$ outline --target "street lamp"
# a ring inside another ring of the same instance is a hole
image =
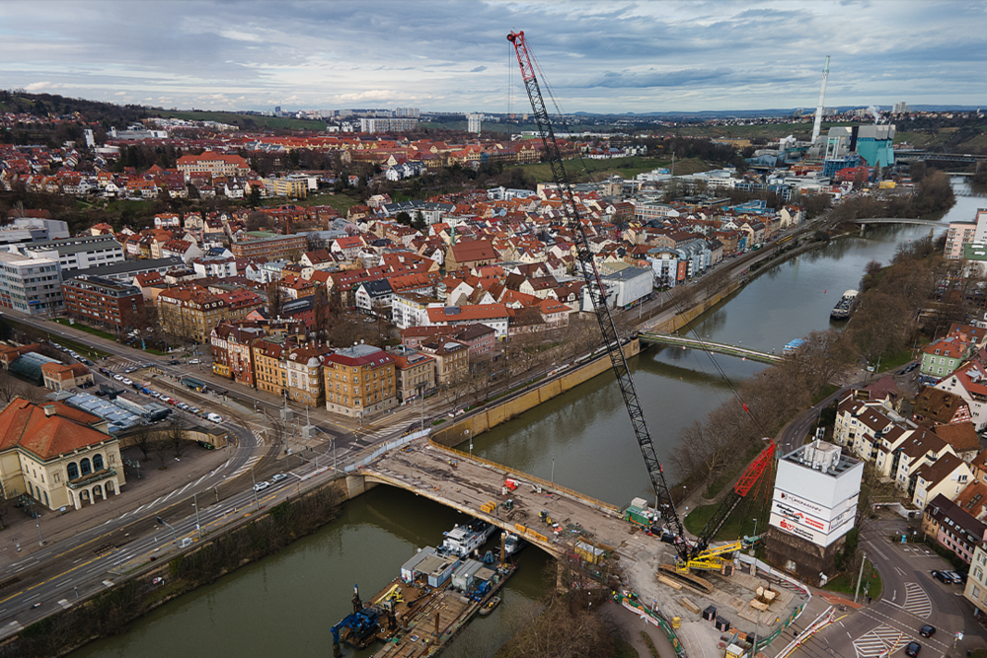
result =
[[[173,535],[174,542],[177,548],[178,544],[177,533],[174,527],[169,524],[162,519],[162,517],[158,516],[156,518],[157,523],[167,526],[172,531]]]
[[[200,521],[199,516],[199,511],[197,505],[197,491],[193,495],[193,499],[195,511],[196,519],[196,527],[198,535],[199,540],[201,541],[202,537]]]

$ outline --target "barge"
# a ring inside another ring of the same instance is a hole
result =
[[[847,290],[832,310],[831,315],[831,320],[844,320],[848,319],[855,308],[858,294],[858,290]]]
[[[358,588],[354,587],[353,612],[332,627],[333,655],[338,658],[342,655],[342,643],[363,650],[375,643],[384,645],[374,653],[375,658],[421,658],[434,655],[477,614],[488,615],[501,600],[496,594],[517,568],[511,564],[490,565],[431,547],[425,547],[403,565],[399,576],[389,583],[365,604],[360,597]]]

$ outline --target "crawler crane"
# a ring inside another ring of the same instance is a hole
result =
[[[686,541],[683,524],[674,508],[672,497],[661,464],[658,459],[642,408],[638,398],[615,324],[606,300],[606,292],[595,263],[584,225],[579,215],[572,190],[536,74],[540,68],[528,49],[523,31],[509,33],[507,38],[514,47],[524,84],[544,147],[545,159],[549,162],[565,219],[563,224],[576,235],[577,266],[588,291],[613,369],[652,483],[662,524],[674,537],[673,542],[677,555],[676,571],[687,573],[691,569],[714,569],[723,563],[722,555],[745,546],[744,540],[732,545],[730,550],[709,549],[709,543],[769,467],[773,465],[775,445],[772,441],[748,467],[718,508],[695,543]]]

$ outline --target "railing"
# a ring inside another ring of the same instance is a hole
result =
[[[368,448],[361,452],[360,454],[365,455],[344,468],[344,472],[349,473],[365,466],[376,459],[385,452],[400,447],[417,439],[426,436],[431,432],[431,428],[418,431],[378,446],[372,449]]]
[[[644,620],[660,628],[667,636],[678,658],[686,658],[686,651],[669,623],[659,614],[649,609],[630,597],[623,593],[615,594],[615,599],[620,602],[622,606],[634,613],[639,615]]]
[[[446,446],[440,444],[429,438],[429,444],[434,447],[447,452],[465,460],[469,460],[483,464],[498,470],[502,470],[523,481],[531,481],[555,491],[560,492],[588,503],[610,514],[620,514],[620,508],[612,504],[599,500],[563,486],[543,479],[536,476],[512,469],[504,465]]]
[[[117,475],[114,469],[102,469],[70,481],[66,483],[68,487],[74,490]]]

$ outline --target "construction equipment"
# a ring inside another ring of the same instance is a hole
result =
[[[658,510],[666,524],[670,524],[677,536],[684,537],[684,528],[674,509],[673,500],[654,446],[629,370],[618,333],[606,301],[607,294],[597,269],[585,230],[579,216],[571,187],[535,73],[535,63],[526,45],[523,31],[510,33],[506,38],[513,44],[520,67],[524,83],[560,199],[566,224],[577,235],[576,248],[579,269],[590,295],[608,354],[619,386],[658,501]],[[688,547],[682,541],[675,547],[681,558],[688,559]]]
[[[711,540],[771,463],[775,447],[773,441],[747,469],[713,515],[697,542],[691,544],[685,540],[685,530],[674,508],[672,497],[660,463],[631,377],[618,332],[606,301],[607,293],[596,266],[583,223],[579,215],[573,193],[535,71],[540,68],[528,49],[523,31],[509,33],[507,39],[513,45],[521,71],[522,78],[544,147],[545,157],[550,165],[565,221],[565,226],[575,234],[578,266],[589,294],[611,363],[655,492],[657,510],[661,517],[661,524],[675,536],[673,543],[681,565],[688,571],[690,562],[703,563],[717,559],[717,555],[705,555]]]

